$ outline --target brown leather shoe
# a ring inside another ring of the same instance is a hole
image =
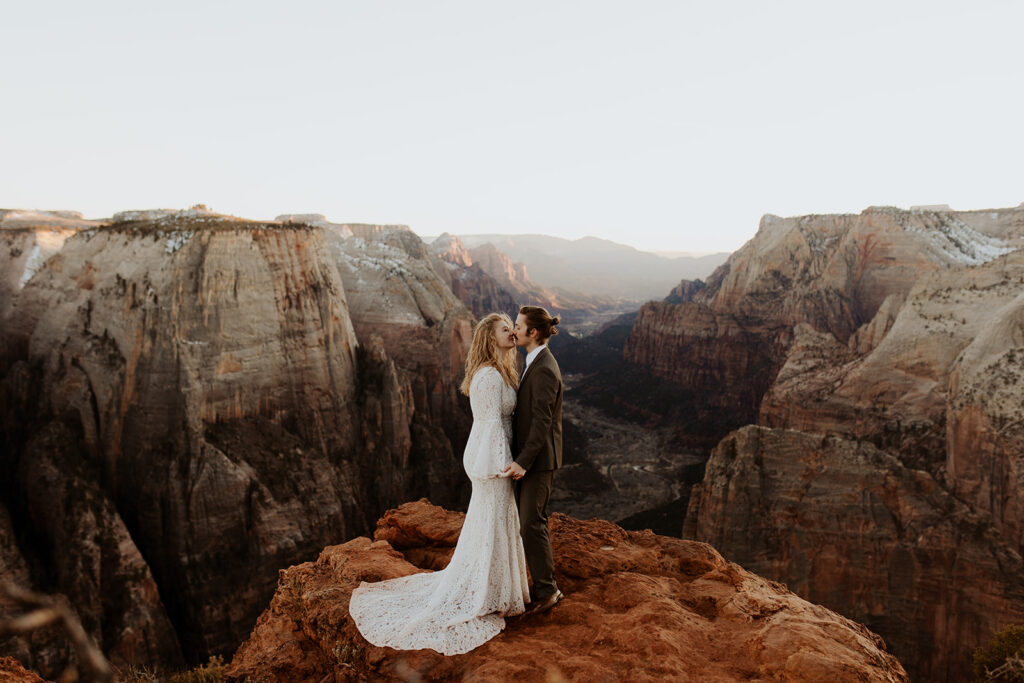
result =
[[[539,614],[547,612],[554,607],[557,603],[561,601],[564,595],[561,591],[556,589],[556,592],[550,595],[531,603],[526,614]]]

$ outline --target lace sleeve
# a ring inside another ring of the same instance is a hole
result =
[[[464,456],[464,466],[468,475],[475,479],[497,477],[512,461],[509,440],[504,427],[501,407],[505,381],[495,368],[481,368],[471,384],[470,397],[474,421]]]

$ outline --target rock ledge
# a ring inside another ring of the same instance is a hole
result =
[[[556,514],[551,523],[557,578],[567,597],[551,614],[510,619],[505,632],[468,654],[447,658],[429,650],[402,652],[367,644],[347,615],[351,590],[363,580],[378,581],[445,565],[462,517],[422,500],[389,511],[379,522],[375,541],[364,537],[324,549],[316,561],[281,570],[276,595],[228,668],[227,680],[295,681],[410,680],[414,678],[474,680],[657,680],[704,681],[765,680],[792,681],[908,681],[905,671],[876,635],[863,626],[792,594],[784,585],[763,579],[726,560],[708,544],[624,530],[604,520],[582,521]]]

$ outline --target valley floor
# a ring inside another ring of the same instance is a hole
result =
[[[698,450],[682,451],[669,445],[669,433],[612,417],[600,410],[576,400],[567,392],[563,405],[563,421],[575,425],[584,438],[569,428],[563,438],[568,441],[574,439],[583,443],[566,443],[563,467],[556,476],[550,509],[581,519],[599,518],[623,522],[636,521],[640,528],[660,526],[657,514],[648,521],[643,513],[667,507],[679,511],[677,518],[665,520],[668,529],[654,529],[658,532],[679,537],[691,482],[699,480],[708,454]],[[565,375],[567,389],[573,385],[574,375]]]

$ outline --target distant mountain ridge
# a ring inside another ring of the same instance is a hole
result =
[[[699,256],[680,256],[672,258],[604,239],[589,237],[572,240],[545,235],[470,234],[457,236],[470,251],[490,243],[514,262],[523,264],[533,281],[548,288],[574,293],[581,292],[594,296],[637,301],[660,299],[683,279],[705,279],[729,257],[725,252]],[[428,243],[433,238],[423,237]]]

